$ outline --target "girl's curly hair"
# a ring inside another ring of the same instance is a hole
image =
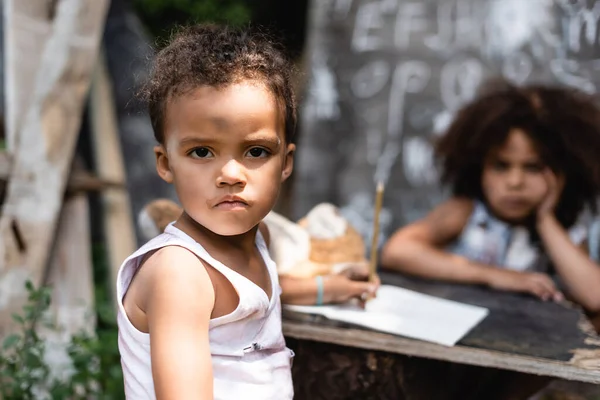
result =
[[[176,33],[168,45],[158,52],[154,60],[150,76],[139,95],[147,102],[155,138],[159,143],[163,143],[166,105],[175,96],[181,96],[203,85],[222,87],[248,79],[260,81],[272,92],[284,116],[285,139],[288,144],[293,141],[297,119],[296,102],[293,89],[292,78],[293,67],[279,44],[267,34],[256,29],[241,29],[212,24],[202,24],[185,28]]]
[[[437,142],[435,156],[440,163],[442,183],[449,185],[455,195],[485,201],[481,185],[481,176],[485,159],[490,151],[502,145],[512,129],[519,128],[527,134],[535,144],[544,163],[557,173],[564,174],[565,186],[556,209],[557,218],[564,227],[570,227],[586,205],[595,211],[600,187],[600,108],[594,97],[572,89],[539,85],[519,87],[504,82],[494,81],[487,85],[475,100],[460,110],[446,133]]]

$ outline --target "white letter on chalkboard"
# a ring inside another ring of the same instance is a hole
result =
[[[399,0],[380,0],[380,8],[382,12],[382,13],[386,14],[393,13],[396,9]]]
[[[423,90],[429,81],[431,73],[431,69],[426,63],[419,61],[407,61],[396,66],[392,79],[390,95],[390,99],[388,105],[388,125],[386,138],[382,153],[378,159],[374,177],[375,181],[380,181],[387,182],[393,167],[401,150],[400,144],[402,139],[406,94],[411,93],[417,93]]]
[[[388,82],[390,75],[390,66],[386,61],[380,60],[376,60],[365,65],[356,72],[351,82],[351,88],[353,93],[357,98],[364,99],[372,97],[381,91]]]
[[[568,20],[568,42],[570,50],[576,52],[580,51],[581,45],[581,36],[584,25],[585,25],[585,38],[588,45],[592,46],[596,44],[598,37],[598,24],[600,17],[600,2],[594,4],[592,9],[585,8],[585,4],[579,4],[578,10],[575,10],[574,5],[565,3],[563,2],[563,8],[566,9],[569,15]]]
[[[433,35],[429,36],[424,39],[424,44],[434,51],[438,51],[449,50],[449,47],[453,39],[454,34],[452,17],[453,5],[451,2],[443,2],[437,6],[437,19],[438,31],[437,35]]]
[[[403,158],[402,156],[404,174],[407,180],[413,187],[417,187],[434,183],[438,177],[437,171],[434,164],[433,151],[431,144],[421,137],[408,138],[404,143],[403,150]]]
[[[392,79],[388,112],[388,136],[391,138],[398,138],[402,136],[405,100],[407,93],[417,93],[423,90],[429,81],[431,70],[429,66],[425,62],[417,61],[407,61],[396,66]]]
[[[334,10],[337,19],[342,19],[342,20],[346,18],[351,8],[353,0],[337,0],[335,1]]]
[[[336,78],[333,71],[329,67],[326,61],[326,57],[319,53],[314,53],[313,60],[312,75],[309,88],[309,101],[304,112],[312,118],[316,118],[322,120],[336,120],[340,117],[340,112],[338,104],[338,95],[336,82]]]
[[[533,63],[529,55],[523,52],[519,51],[509,55],[505,61],[502,69],[503,75],[506,79],[516,84],[521,84],[525,82],[530,75],[533,69]]]
[[[422,32],[427,29],[426,10],[425,4],[421,3],[407,3],[400,6],[397,15],[395,25],[395,36],[394,38],[396,47],[403,49],[409,48],[411,32]]]
[[[444,66],[441,73],[441,96],[444,103],[448,110],[455,111],[465,103],[473,98],[483,78],[483,68],[481,62],[472,58],[471,59],[451,61]]]
[[[589,77],[585,77],[575,74],[580,72],[579,64],[576,60],[560,59],[555,59],[550,62],[550,69],[560,83],[579,89],[589,94],[594,94],[596,91],[596,87]]]
[[[379,3],[368,3],[360,6],[355,19],[355,23],[352,40],[352,47],[355,51],[360,52],[379,49],[381,46],[381,42],[380,38],[372,34],[370,30],[382,28],[383,24]]]

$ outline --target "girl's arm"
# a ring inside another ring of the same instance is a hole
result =
[[[431,279],[485,285],[495,289],[502,290],[528,293],[545,300],[559,300],[563,297],[558,291],[550,278],[545,274],[520,272],[474,262],[464,257],[445,252],[442,248],[458,237],[466,224],[473,209],[473,204],[470,200],[454,198],[437,207],[424,219],[401,229],[393,235],[383,248],[382,257],[382,266],[409,274]]]
[[[465,199],[453,198],[438,206],[423,219],[398,230],[383,247],[381,261],[383,267],[426,278],[477,284],[488,284],[486,274],[491,268],[478,265],[461,256],[454,255],[441,249],[459,236],[464,228],[473,209],[473,201]]]
[[[544,200],[537,210],[537,230],[544,245],[545,250],[568,289],[573,299],[589,312],[594,313],[600,311],[600,267],[591,260],[585,248],[579,247],[572,242],[568,234],[555,217],[554,210],[564,187],[564,177],[558,176],[549,169],[544,172],[548,189]]]
[[[142,271],[146,274],[143,307],[146,313],[151,345],[152,372],[157,400],[213,399],[213,381],[211,357],[208,332],[210,319],[215,299],[213,286],[206,270],[198,258],[188,251],[180,247],[170,246],[160,250],[147,260]]]
[[[574,300],[590,313],[596,313],[600,311],[600,268],[588,255],[586,246],[577,246],[571,240],[568,234],[551,212],[547,214],[538,216],[537,228],[546,252],[550,258],[557,272],[561,277]]]

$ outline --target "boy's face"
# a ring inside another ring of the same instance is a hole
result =
[[[186,213],[200,225],[219,235],[230,236],[246,233],[258,224],[274,206],[282,183],[292,173],[294,145],[285,143],[283,118],[273,95],[260,82],[243,81],[220,89],[208,86],[202,86],[184,95],[173,98],[167,105],[164,131],[166,143],[155,148],[158,174],[166,181],[174,185],[180,201]]]
[[[522,130],[514,129],[509,134],[504,144],[495,151],[490,153],[485,159],[482,177],[482,189],[487,202],[492,211],[501,218],[513,222],[519,222],[527,218],[534,213],[545,197],[548,190],[548,186],[544,174],[546,168],[530,138]]]

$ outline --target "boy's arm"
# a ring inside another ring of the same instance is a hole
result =
[[[561,277],[574,300],[589,312],[596,313],[600,311],[600,267],[589,257],[585,244],[577,247],[571,240],[568,234],[551,212],[538,218],[537,228],[544,245],[545,250],[553,263],[557,272]]]
[[[183,248],[172,246],[161,249],[146,262],[142,271],[146,274],[147,283],[144,309],[147,316],[151,345],[152,371],[156,395],[158,400],[213,399],[213,382],[211,357],[208,332],[210,319],[215,299],[213,286],[206,270],[196,256]]]

